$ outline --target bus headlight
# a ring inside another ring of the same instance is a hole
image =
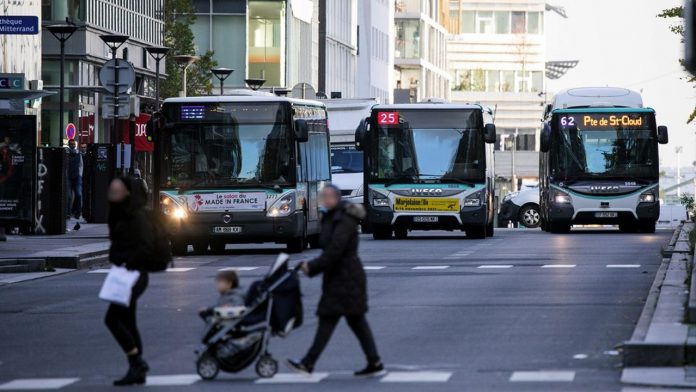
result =
[[[282,196],[271,205],[267,212],[267,216],[272,217],[284,217],[289,215],[296,210],[295,195],[293,193]]]
[[[374,207],[389,207],[389,199],[387,198],[379,197],[375,197],[372,199],[372,203]]]
[[[464,199],[463,206],[466,207],[477,207],[481,206],[482,202],[481,197],[482,199],[482,192],[478,191],[469,196]]]
[[[554,203],[559,204],[568,204],[572,203],[570,195],[564,192],[557,190],[556,189],[553,199]]]
[[[655,195],[652,191],[648,191],[641,194],[639,198],[639,202],[644,203],[651,203],[655,202]]]
[[[160,204],[161,210],[163,214],[175,219],[182,220],[187,218],[187,213],[185,207],[180,204],[177,200],[170,196],[163,193],[160,197]]]

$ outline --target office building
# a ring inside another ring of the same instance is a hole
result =
[[[395,6],[395,57],[394,61],[396,86],[394,92],[394,99],[396,103],[421,101],[427,98],[436,98],[449,99],[451,78],[447,70],[447,38],[448,32],[444,26],[447,22],[448,14],[446,10],[447,2],[443,0],[397,0]]]
[[[329,98],[354,97],[356,92],[358,41],[358,7],[357,0],[318,0],[319,18],[319,73],[318,90],[325,93]]]
[[[391,103],[394,85],[394,24],[395,2],[391,0],[358,0],[358,40],[357,67],[356,96],[376,98],[382,103]]]

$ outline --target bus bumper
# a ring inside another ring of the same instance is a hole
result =
[[[478,207],[464,207],[459,214],[458,219],[456,214],[445,215],[423,212],[422,214],[414,213],[410,214],[396,215],[391,209],[383,208],[369,208],[367,219],[372,226],[391,226],[417,230],[459,230],[465,227],[478,226],[482,226],[487,223],[486,218],[487,208],[486,204]],[[413,218],[416,216],[432,216],[438,218],[438,222],[429,223],[427,222],[415,222]]]
[[[652,203],[640,203],[635,210],[635,215],[632,211],[607,209],[587,210],[581,210],[576,214],[572,205],[554,205],[549,209],[548,214],[550,220],[555,221],[568,222],[574,224],[620,224],[641,221],[657,221],[659,217],[660,207],[658,202]],[[595,217],[595,213],[601,213],[604,212],[617,212],[617,218],[599,218]]]
[[[172,225],[171,233],[174,241],[188,242],[198,240],[223,240],[227,243],[254,243],[273,242],[282,243],[294,238],[301,237],[304,233],[304,211],[298,211],[286,217],[268,217],[265,213],[206,213],[192,214],[180,223]],[[216,233],[216,227],[225,227],[242,228],[239,233]],[[233,219],[228,223],[224,223],[224,215],[230,215]]]

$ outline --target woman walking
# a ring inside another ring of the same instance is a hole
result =
[[[342,201],[340,189],[333,185],[326,185],[320,195],[322,206],[327,210],[322,219],[322,228],[320,236],[320,244],[323,250],[319,257],[302,265],[303,272],[311,277],[323,273],[322,294],[317,311],[319,322],[313,344],[302,360],[298,361],[288,360],[287,364],[292,370],[306,374],[312,373],[316,362],[329,341],[332,334],[341,317],[345,317],[349,326],[358,339],[367,360],[367,367],[354,373],[355,376],[377,376],[385,373],[384,368],[379,356],[373,336],[365,315],[368,309],[367,298],[366,275],[358,255],[358,244],[359,240],[357,226],[365,214],[363,206]]]
[[[143,184],[141,180],[129,177],[115,179],[111,182],[108,194],[110,207],[108,221],[111,243],[109,254],[110,262],[117,266],[124,266],[130,270],[138,270],[140,275],[132,290],[130,305],[126,306],[112,303],[109,307],[105,319],[105,323],[128,358],[129,367],[126,375],[122,378],[114,381],[114,385],[121,386],[145,383],[146,376],[149,366],[142,358],[143,347],[136,323],[136,307],[138,298],[142,295],[148,285],[148,275],[144,267],[144,263],[151,254],[153,247],[153,235],[145,211],[146,196]]]

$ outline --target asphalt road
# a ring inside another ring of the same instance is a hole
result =
[[[150,382],[161,385],[140,387],[168,391],[277,391],[325,390],[330,391],[422,391],[427,389],[451,391],[619,391],[620,359],[613,347],[629,338],[660,261],[659,252],[671,233],[643,234],[621,234],[616,231],[580,231],[565,235],[554,235],[535,230],[498,230],[494,238],[472,241],[457,233],[422,233],[400,241],[376,241],[362,235],[361,255],[367,268],[371,306],[369,317],[390,375],[380,379],[353,379],[350,372],[365,365],[358,344],[343,323],[318,364],[315,378],[290,377],[285,375],[266,384],[259,382],[251,368],[239,374],[225,374],[210,383],[195,378],[194,355],[202,325],[195,312],[215,299],[212,278],[219,269],[234,266],[242,268],[243,285],[261,277],[281,248],[272,245],[235,247],[222,256],[194,256],[178,259],[175,271],[152,275],[150,286],[140,303],[139,318],[145,344],[145,356],[152,368]],[[106,305],[96,298],[104,273],[80,271],[60,276],[0,287],[0,391],[23,386],[44,389],[52,385],[67,391],[111,390],[111,380],[125,372],[125,359],[102,323]],[[302,279],[307,323],[286,339],[273,339],[269,347],[276,358],[300,357],[310,343],[316,324],[314,313],[319,294],[319,280]],[[293,260],[311,257],[317,251],[308,251]]]

